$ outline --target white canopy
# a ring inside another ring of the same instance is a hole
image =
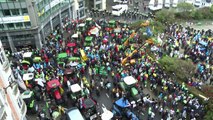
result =
[[[82,23],[77,26],[82,27],[83,27],[87,24],[84,23]]]
[[[32,56],[32,52],[25,52],[23,55],[24,58],[28,58]]]
[[[137,80],[131,76],[128,76],[124,78],[124,82],[128,85],[131,85],[137,83]]]
[[[31,97],[33,93],[32,91],[26,91],[21,94],[22,99],[26,99]]]
[[[24,81],[28,80],[32,80],[34,77],[34,73],[27,73],[23,75],[23,79]]]
[[[74,84],[70,86],[70,88],[73,93],[81,91],[81,88],[79,84]]]

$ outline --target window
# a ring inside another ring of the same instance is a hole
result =
[[[14,24],[13,23],[9,23],[8,22],[7,27],[10,29],[14,28]]]
[[[22,11],[22,15],[24,15],[28,14],[28,12],[27,8],[23,8]]]
[[[0,24],[0,29],[4,29],[4,25],[2,24]]]
[[[31,24],[30,22],[25,22],[24,24],[26,28],[30,28]]]
[[[80,18],[84,16],[84,10],[81,10],[80,13]]]
[[[19,9],[11,9],[12,16],[13,15],[15,16],[20,15]]]
[[[82,8],[84,6],[84,2],[82,1],[80,2],[79,3],[79,8]]]
[[[17,100],[19,108],[21,109],[22,107],[22,101],[19,97]]]
[[[10,11],[8,10],[4,10],[2,11],[4,16],[11,16]]]
[[[23,27],[23,23],[16,23],[15,26],[16,24],[16,28],[22,28]]]
[[[96,9],[101,9],[101,4],[97,4],[96,7]]]

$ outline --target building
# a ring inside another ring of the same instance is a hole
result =
[[[88,0],[87,3],[88,1],[87,6],[88,10],[96,9],[97,10],[106,10],[106,0]]]
[[[0,120],[26,120],[26,117],[25,117],[27,110],[26,104],[25,103],[21,97],[20,91],[19,91],[17,83],[16,83],[11,69],[8,61],[4,52],[3,46],[2,45],[0,41]]]
[[[5,48],[10,50],[14,52],[19,48],[23,48],[27,46],[35,47],[40,48],[45,41],[45,37],[50,34],[53,30],[53,29],[57,27],[61,27],[62,23],[62,21],[66,18],[73,19],[80,18],[84,18],[85,16],[85,1],[83,0],[0,0],[0,40],[1,40],[4,47]]]

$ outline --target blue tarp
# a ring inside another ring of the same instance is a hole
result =
[[[125,108],[125,107],[129,107],[130,104],[128,100],[124,100],[124,98],[121,98],[114,103],[120,107]]]

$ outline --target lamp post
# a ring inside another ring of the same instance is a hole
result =
[[[9,88],[13,88],[13,86],[18,82],[14,81],[11,81],[11,76],[8,77],[9,85],[3,88],[6,94],[7,94],[7,89]]]

